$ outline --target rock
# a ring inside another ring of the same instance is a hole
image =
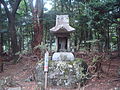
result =
[[[37,82],[39,82],[39,85],[43,86],[44,84],[44,74],[43,65],[43,61],[39,61],[41,62],[38,62],[36,66],[33,74],[34,74],[34,77]]]
[[[0,90],[5,90],[2,85],[1,87],[0,85]]]
[[[14,83],[11,76],[7,76],[9,77],[2,77],[0,80],[0,90],[22,90],[17,88],[18,89],[12,89],[11,87],[16,85],[15,81]],[[8,88],[9,87],[11,88]]]
[[[8,87],[4,90],[22,90],[22,88],[20,87]]]
[[[31,76],[30,76],[26,79],[23,81],[28,82],[34,81],[34,78],[32,74]]]
[[[0,90],[22,90],[17,88],[19,87],[16,88],[18,89],[11,88],[16,86],[19,84],[17,83],[14,81],[13,81],[11,76],[7,76],[9,77],[2,77],[0,80]]]
[[[84,83],[87,78],[87,76],[88,76],[86,72],[87,72],[87,65],[84,61],[80,59],[77,59],[73,61],[49,61],[49,65],[48,80],[48,86],[56,86],[69,87],[74,88],[72,87],[78,83],[82,83],[80,84]],[[35,77],[36,81],[40,84],[38,85],[44,86],[44,76],[43,65],[43,61],[39,62],[38,63],[35,70]]]
[[[9,85],[12,81],[12,77],[10,76],[6,77],[2,77],[0,80],[0,85]]]
[[[115,88],[111,90],[120,90],[120,87],[113,87]]]

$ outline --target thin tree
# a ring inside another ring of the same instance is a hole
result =
[[[0,53],[4,52],[3,51],[3,47],[2,49],[3,45],[2,34],[0,32]],[[1,23],[2,25],[1,21],[2,15],[1,6],[1,2],[0,4],[0,29],[1,31],[2,27]]]

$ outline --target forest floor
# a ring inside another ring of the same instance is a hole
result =
[[[6,84],[5,88],[7,89],[4,90],[9,90],[6,88],[15,87],[17,87],[15,86],[22,88],[22,90],[36,90],[37,86],[37,83],[34,81],[33,76],[33,71],[37,62],[37,59],[34,57],[28,56],[26,56],[20,60],[19,63],[15,64],[10,63],[10,62],[4,65],[4,72],[0,73],[0,79],[4,78],[7,77],[5,78],[10,78],[11,80],[10,79],[11,84]],[[102,75],[100,77],[99,79],[95,78],[92,79],[88,81],[86,85],[78,90],[120,90],[120,78],[117,71],[120,66],[120,58],[118,57],[116,57],[110,60],[106,60],[102,62],[102,68],[104,72],[100,74]],[[57,89],[53,87],[48,89],[51,90],[74,90],[72,89]],[[82,59],[83,57],[89,64],[89,57],[84,57],[83,55]],[[109,71],[108,72],[109,64],[111,62]],[[77,57],[79,57],[80,56],[79,52]],[[16,90],[20,90],[18,89],[13,89]]]

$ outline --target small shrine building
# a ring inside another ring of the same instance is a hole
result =
[[[55,51],[57,52],[53,54],[53,58],[51,59],[56,60],[59,58],[61,61],[61,57],[60,56],[62,55],[66,57],[71,57],[71,56],[68,55],[72,55],[72,57],[73,58],[74,58],[74,56],[70,51],[69,53],[70,49],[70,42],[69,37],[70,39],[70,33],[72,33],[75,29],[69,25],[69,19],[68,15],[57,15],[56,18],[56,23],[55,27],[51,28],[50,31],[52,33],[55,35],[56,49]],[[72,60],[74,60],[72,59],[70,59]]]

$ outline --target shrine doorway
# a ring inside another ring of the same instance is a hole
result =
[[[62,52],[60,51],[64,52],[67,51],[67,41],[68,41],[67,37],[58,37],[58,52]]]

